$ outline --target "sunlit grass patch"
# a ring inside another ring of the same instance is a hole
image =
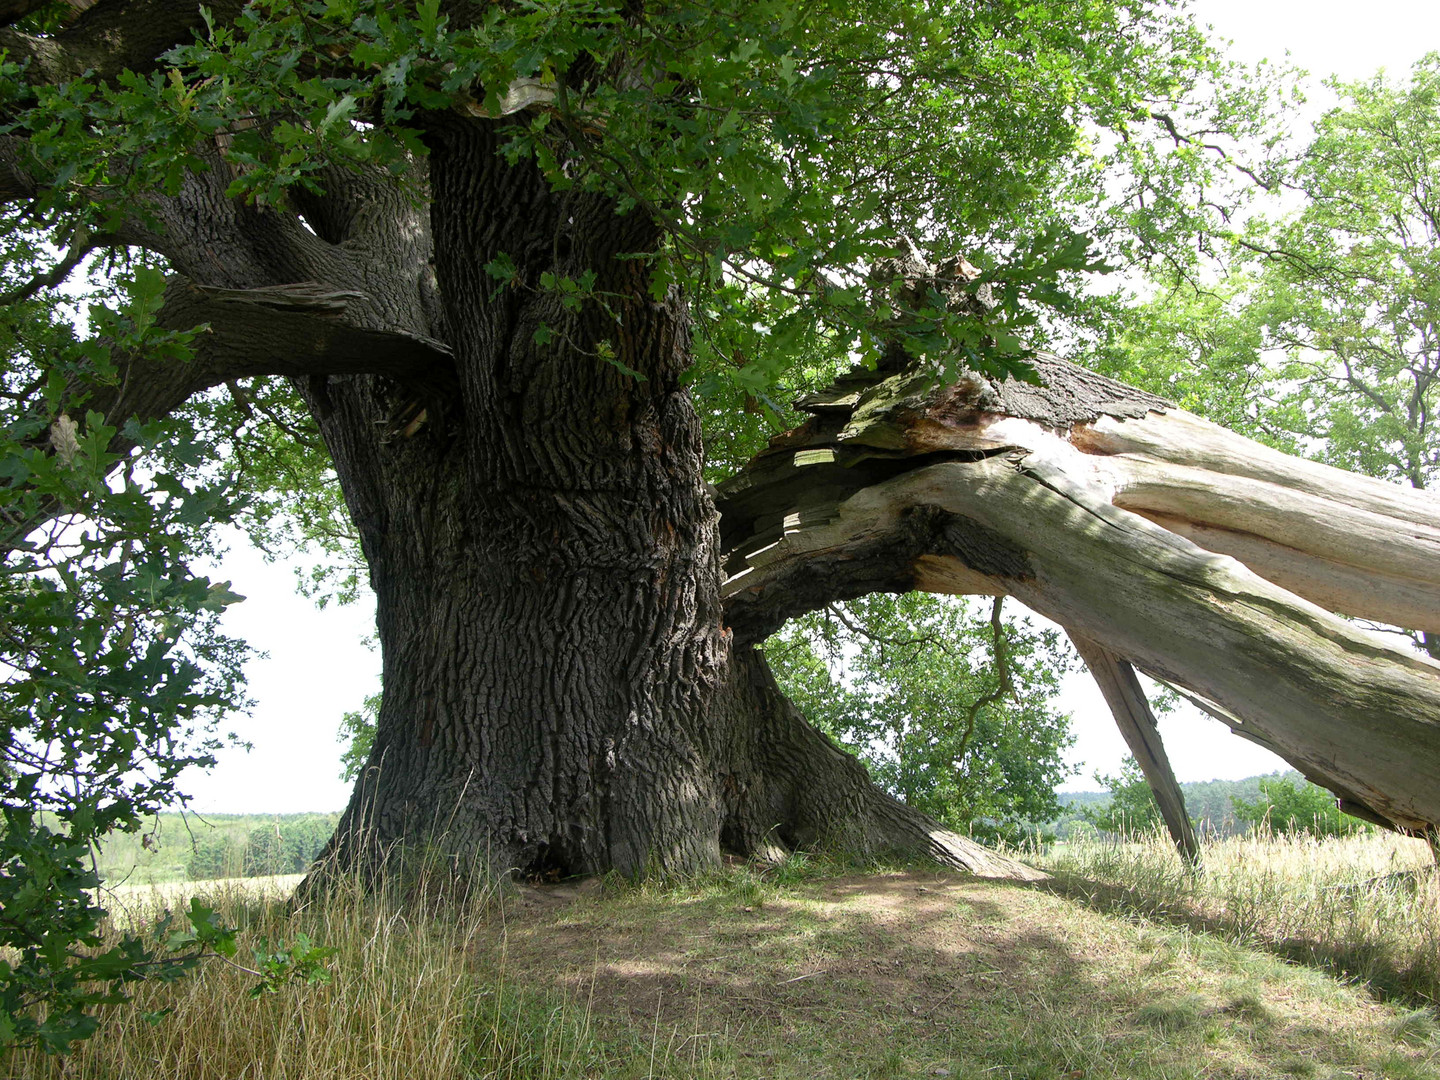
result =
[[[1166,837],[1157,833],[1121,842],[1086,836],[1040,853],[1039,860],[1066,892],[1104,910],[1126,910],[1194,925],[1238,941],[1261,945],[1289,958],[1322,966],[1342,979],[1370,984],[1376,991],[1422,1005],[1440,1000],[1440,878],[1426,842],[1383,832],[1321,839],[1306,835],[1260,835],[1229,839],[1205,845],[1203,873],[1189,873]]]

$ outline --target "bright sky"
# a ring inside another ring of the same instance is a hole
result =
[[[212,576],[229,580],[250,600],[232,608],[226,617],[228,629],[270,654],[247,669],[254,712],[227,725],[255,746],[248,754],[238,749],[222,752],[219,765],[208,775],[192,774],[186,786],[200,812],[285,812],[334,810],[344,807],[350,788],[338,780],[340,745],[334,740],[340,717],[379,687],[379,656],[361,643],[373,630],[373,607],[321,611],[295,593],[292,569],[268,564],[239,542]],[[1362,7],[1323,0],[1195,0],[1189,7],[1233,44],[1233,56],[1246,62],[1288,59],[1318,78],[1334,73],[1350,81],[1369,77],[1382,67],[1398,77],[1426,51],[1440,50],[1440,4],[1433,0],[1371,0]],[[1221,725],[1188,708],[1160,721],[1161,733],[1178,776],[1183,781],[1241,777],[1284,767],[1282,760],[1232,735]],[[1075,715],[1079,740],[1071,758],[1083,767],[1070,789],[1093,788],[1092,771],[1115,772],[1126,748],[1089,676],[1075,676],[1067,684],[1066,704]]]

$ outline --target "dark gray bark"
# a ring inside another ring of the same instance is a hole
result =
[[[678,299],[654,302],[645,295],[646,263],[616,257],[650,250],[658,238],[645,222],[591,196],[553,194],[533,168],[503,164],[493,124],[438,115],[429,120],[435,258],[458,376],[453,397],[427,407],[434,419],[411,438],[375,441],[375,422],[394,407],[371,381],[332,382],[323,427],[360,533],[378,599],[385,693],[372,760],[341,827],[342,842],[386,845],[423,839],[505,868],[554,868],[572,872],[698,869],[718,861],[719,807],[703,724],[723,667],[713,506],[701,480],[698,422],[678,381],[687,357],[686,315]],[[588,269],[620,306],[618,322],[594,306],[573,314],[536,286],[542,270],[577,278]],[[503,252],[522,268],[522,283],[500,294],[482,267]],[[593,354],[605,338],[640,381]],[[542,324],[558,335],[558,343],[536,344]]]
[[[160,65],[162,54],[175,45],[189,40],[206,29],[199,5],[192,0],[103,0],[90,6],[82,2],[72,6],[86,9],[56,34],[41,36],[21,33],[6,25],[0,26],[0,44],[13,62],[28,61],[27,78],[32,82],[60,83],[88,73],[105,82],[128,70],[146,74]],[[243,6],[233,0],[221,0],[209,6],[217,22],[230,21]],[[37,6],[25,0],[9,0],[9,12],[0,15],[0,24],[7,24]]]

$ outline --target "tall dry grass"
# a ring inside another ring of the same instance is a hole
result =
[[[198,896],[239,929],[235,962],[211,956],[192,974],[174,983],[142,983],[132,989],[133,1000],[105,1011],[99,1033],[63,1058],[28,1050],[0,1058],[0,1079],[9,1080],[558,1080],[562,1078],[686,1076],[702,1080],[720,1075],[708,1047],[647,1029],[628,1039],[596,1035],[588,994],[526,984],[510,972],[501,943],[517,900],[514,887],[477,871],[459,880],[441,867],[428,867],[375,890],[353,881],[331,882],[332,892],[314,903],[293,904],[283,896],[297,879],[244,879],[128,890],[110,904],[119,925],[138,927]],[[272,993],[254,994],[261,958],[296,941],[299,935],[336,951],[325,962],[328,980],[316,983],[293,982]]]
[[[562,1003],[560,1009],[529,1009],[522,988],[507,986],[503,968],[477,972],[474,955],[478,935],[496,933],[504,920],[504,900],[495,888],[459,900],[424,886],[373,893],[346,882],[322,903],[291,908],[285,900],[258,896],[245,881],[195,883],[194,890],[240,930],[236,964],[255,966],[252,959],[293,942],[300,933],[337,951],[327,962],[328,982],[287,984],[277,992],[252,995],[258,979],[233,964],[212,956],[196,973],[173,984],[139,984],[130,1003],[107,1010],[100,1033],[64,1059],[25,1051],[0,1064],[0,1075],[18,1078],[183,1078],[187,1080],[361,1080],[445,1080],[559,1075],[536,1062],[562,1063],[565,1048],[583,1041],[587,1020],[582,1003]],[[126,898],[124,920],[134,925],[181,901],[173,888],[146,896],[134,891]]]
[[[1318,838],[1309,834],[1281,835],[1265,831],[1206,844],[1201,873],[1189,873],[1166,834],[1158,832],[1115,840],[1089,834],[1048,848],[1035,856],[1067,892],[1100,907],[1130,909],[1143,914],[1201,926],[1245,944],[1260,945],[1299,961],[1319,965],[1345,978],[1367,982],[1383,994],[1433,1006],[1440,998],[1440,877],[1427,842],[1378,831],[1346,837]]]

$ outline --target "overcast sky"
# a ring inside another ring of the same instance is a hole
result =
[[[227,726],[255,745],[253,751],[227,750],[210,774],[191,773],[186,785],[197,810],[213,812],[283,812],[339,810],[349,797],[349,786],[340,782],[336,732],[341,715],[379,688],[379,656],[361,643],[373,629],[373,606],[321,611],[295,593],[292,568],[268,565],[239,541],[213,576],[230,580],[249,600],[232,608],[225,618],[229,629],[269,654],[248,667],[250,693],[257,703],[252,717],[239,717]],[[1232,55],[1246,62],[1287,59],[1319,78],[1332,73],[1350,81],[1369,77],[1382,67],[1399,77],[1425,52],[1440,49],[1440,1],[1372,0],[1364,4],[1284,0],[1202,0],[1189,6],[1233,44]],[[1278,758],[1232,735],[1222,726],[1188,709],[1161,720],[1161,733],[1181,781],[1242,777],[1285,767]],[[1066,705],[1075,713],[1078,742],[1072,757],[1083,769],[1067,788],[1093,788],[1093,771],[1115,772],[1126,749],[1088,675],[1069,679]],[[1328,99],[1319,91],[1311,97],[1318,105]]]

